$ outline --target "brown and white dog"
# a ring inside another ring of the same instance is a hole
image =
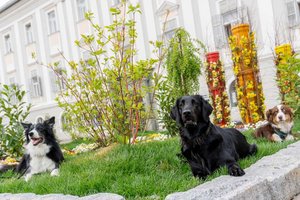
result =
[[[254,137],[264,137],[271,141],[276,142],[278,142],[290,140],[294,140],[294,138],[291,132],[291,130],[293,126],[293,113],[291,108],[285,105],[279,105],[269,109],[266,113],[266,115],[268,123],[258,128],[254,133]]]

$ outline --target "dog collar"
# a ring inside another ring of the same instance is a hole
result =
[[[286,132],[281,131],[278,129],[274,128],[275,134],[276,134],[283,140],[286,138],[289,133],[284,133]]]

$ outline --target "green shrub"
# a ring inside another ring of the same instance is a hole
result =
[[[24,121],[28,115],[31,108],[31,104],[27,105],[23,100],[25,95],[25,91],[21,90],[17,85],[1,85],[1,90],[0,95],[1,93],[0,104],[0,131],[1,129],[0,136],[0,158],[5,156],[20,157],[22,154],[22,147],[24,139],[23,129],[19,123]]]
[[[199,76],[201,72],[202,63],[200,57],[201,49],[205,49],[204,48],[203,44],[199,41],[190,37],[189,33],[184,30],[180,28],[176,32],[174,36],[170,41],[167,52],[165,64],[163,66],[167,73],[163,80],[159,83],[159,89],[157,97],[160,107],[159,116],[165,127],[171,135],[175,135],[177,133],[177,129],[175,121],[171,119],[170,115],[170,111],[175,102],[178,97],[185,95],[189,95],[197,93],[199,90]]]
[[[300,103],[300,76],[299,78],[300,70],[300,59],[297,54],[287,58],[287,62],[284,62],[278,65],[278,70],[279,78],[277,78],[277,82],[282,91],[281,96],[282,101],[288,105],[293,108],[296,117],[299,118],[300,116],[300,109],[299,111]]]
[[[159,77],[154,69],[159,63],[159,58],[142,59],[137,59],[138,51],[136,48],[137,34],[135,17],[140,11],[139,6],[127,5],[127,1],[122,1],[121,6],[117,8],[111,8],[110,10],[113,17],[113,22],[110,26],[101,27],[93,22],[93,13],[86,13],[86,19],[89,20],[94,30],[94,35],[82,35],[81,41],[75,41],[75,44],[90,56],[77,62],[73,61],[68,61],[70,68],[70,74],[58,68],[59,64],[55,63],[49,66],[62,81],[67,89],[61,91],[56,100],[58,104],[65,112],[64,116],[68,122],[70,127],[74,127],[76,131],[92,138],[101,146],[106,146],[112,142],[119,142],[129,144],[134,142],[139,131],[144,128],[147,120],[153,116],[152,107],[152,103],[148,106],[144,103],[145,99],[150,95],[150,102],[153,102],[151,94],[155,94],[155,85],[148,83],[157,83]],[[161,44],[158,42],[154,43],[156,53]]]

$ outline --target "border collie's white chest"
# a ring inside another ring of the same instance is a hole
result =
[[[39,173],[48,171],[52,171],[55,167],[55,162],[46,156],[47,153],[49,153],[51,147],[46,144],[40,144],[36,146],[33,146],[32,143],[30,143],[26,146],[27,152],[30,156],[31,160],[30,161],[30,173]]]

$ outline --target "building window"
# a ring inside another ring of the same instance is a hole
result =
[[[62,77],[64,76],[65,70],[63,67],[58,67],[55,72],[53,71],[50,72],[50,78],[52,91],[53,93],[57,93],[58,92],[66,89],[66,86],[65,81]]]
[[[116,6],[120,4],[121,2],[121,0],[111,0],[113,1],[112,6]]]
[[[54,33],[58,31],[56,18],[56,14],[54,10],[52,12],[51,10],[48,14],[48,20],[49,30],[49,34],[50,34]]]
[[[175,32],[178,27],[177,19],[175,18],[174,17],[173,19],[166,21],[163,28],[165,30],[163,30],[165,35],[165,39],[168,41],[169,40],[174,36]]]
[[[65,114],[64,113],[61,117],[61,127],[63,131],[68,131],[68,125],[69,123],[67,119]]]
[[[7,54],[12,52],[11,38],[9,34],[8,34],[4,36],[5,46],[5,53]]]
[[[213,34],[216,48],[222,48],[228,45],[228,39],[231,35],[231,29],[233,25],[238,24],[248,23],[249,21],[248,11],[247,7],[238,6],[237,1],[238,0],[220,0],[222,1],[218,1],[219,14],[212,16],[212,18]]]
[[[233,80],[229,87],[230,101],[231,107],[237,107],[238,102],[237,101],[237,96],[235,84],[235,80],[234,82]]]
[[[166,21],[164,27],[166,32],[176,29],[178,26],[177,25],[177,21],[175,17],[174,19],[173,19]]]
[[[87,11],[86,0],[77,0],[78,16],[78,20],[81,21],[79,20],[84,20],[85,18],[85,14]]]
[[[25,25],[26,39],[26,44],[29,44],[34,42],[32,28],[31,23],[29,23]]]
[[[15,80],[15,77],[11,77],[10,79],[9,77],[9,83],[10,87],[14,88],[12,87],[18,87]],[[16,94],[14,94],[10,97],[12,98],[10,99],[12,104],[17,104],[18,102]]]
[[[12,77],[10,78],[9,79],[9,84],[11,85],[15,85],[15,79],[16,78]]]
[[[75,131],[74,126],[70,125],[73,123],[69,116],[68,117],[66,113],[63,113],[61,117],[61,127],[62,131],[72,133],[76,132]]]
[[[299,24],[300,20],[299,18],[300,14],[300,2],[297,0],[298,1],[292,0],[286,0],[287,14],[289,25],[291,27],[293,27]]]
[[[227,38],[229,38],[232,34],[231,28],[231,24],[226,24],[225,26],[224,24],[225,33]]]
[[[233,10],[237,9],[237,0],[223,0],[219,1],[219,9],[221,14],[226,13]]]
[[[41,79],[40,78],[37,74],[37,70],[33,70],[31,73],[31,85],[32,89],[31,94],[32,97],[41,97],[42,95]]]

